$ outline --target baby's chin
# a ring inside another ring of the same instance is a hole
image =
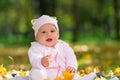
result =
[[[45,46],[50,47],[54,47],[56,45],[54,44],[48,44]]]
[[[57,41],[52,41],[54,40],[50,41],[39,42],[41,45],[49,47],[54,47],[56,45]]]
[[[47,42],[46,46],[49,47],[53,47],[57,44],[55,43],[51,43]]]
[[[55,44],[47,43],[40,43],[40,42],[38,43],[44,46],[50,47],[54,47]]]

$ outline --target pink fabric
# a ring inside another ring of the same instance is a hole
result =
[[[54,24],[56,28],[58,31],[59,33],[58,23],[57,25],[57,20],[47,15],[43,15],[37,19],[33,19],[31,22],[33,26],[32,29],[33,27],[35,34],[35,38],[36,36],[38,31],[41,26],[48,23]]]
[[[33,42],[32,41],[31,46],[28,53],[29,59],[32,66],[32,71],[31,69],[30,75],[33,76],[33,75],[35,76],[31,78],[34,79],[32,78],[37,78],[33,80],[41,80],[40,77],[41,73],[40,74],[40,70],[44,70],[45,71],[45,75],[42,75],[41,77],[43,76],[51,78],[49,79],[52,80],[56,77],[60,77],[61,76],[61,72],[66,69],[67,66],[71,66],[75,68],[77,70],[78,67],[76,57],[72,49],[73,48],[68,47],[70,46],[64,42],[60,40],[59,40],[57,44],[53,47],[47,47],[38,43],[39,42]],[[51,60],[52,62],[49,69],[47,69],[41,65],[41,59],[44,55],[45,56],[47,55],[51,55]],[[35,71],[36,70],[38,71]]]

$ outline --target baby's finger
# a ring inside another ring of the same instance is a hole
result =
[[[72,67],[67,67],[66,71],[70,72],[71,73],[75,73],[75,69]]]
[[[46,55],[46,57],[50,58],[51,57],[50,53],[49,55]]]
[[[66,71],[70,72],[71,68],[69,66],[68,68],[67,66]]]
[[[73,69],[72,68],[71,73],[75,73],[75,69]]]

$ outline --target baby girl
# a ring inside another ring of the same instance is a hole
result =
[[[30,72],[30,76],[31,80],[43,80],[45,78],[50,78],[48,79],[53,80],[57,77],[62,77],[62,71],[66,70],[66,71],[74,74],[75,73],[76,73],[78,67],[76,57],[72,48],[65,42],[61,40],[59,40],[59,30],[58,26],[57,21],[56,19],[47,15],[42,15],[40,18],[32,20],[31,23],[32,21],[33,28],[35,35],[36,42],[32,42],[30,47],[29,50],[28,54],[30,62],[32,66],[32,68]],[[93,80],[95,77],[96,76],[95,73],[93,73],[85,77],[81,78],[81,77],[76,75],[74,78],[74,80]],[[92,76],[92,79],[89,78]]]

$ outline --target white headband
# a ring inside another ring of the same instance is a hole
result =
[[[57,20],[54,18],[47,15],[43,15],[37,19],[30,20],[32,21],[31,22],[33,26],[32,27],[35,33],[35,38],[36,36],[38,31],[41,26],[48,23],[54,24],[56,28],[58,31],[59,33],[58,23],[57,25]]]

